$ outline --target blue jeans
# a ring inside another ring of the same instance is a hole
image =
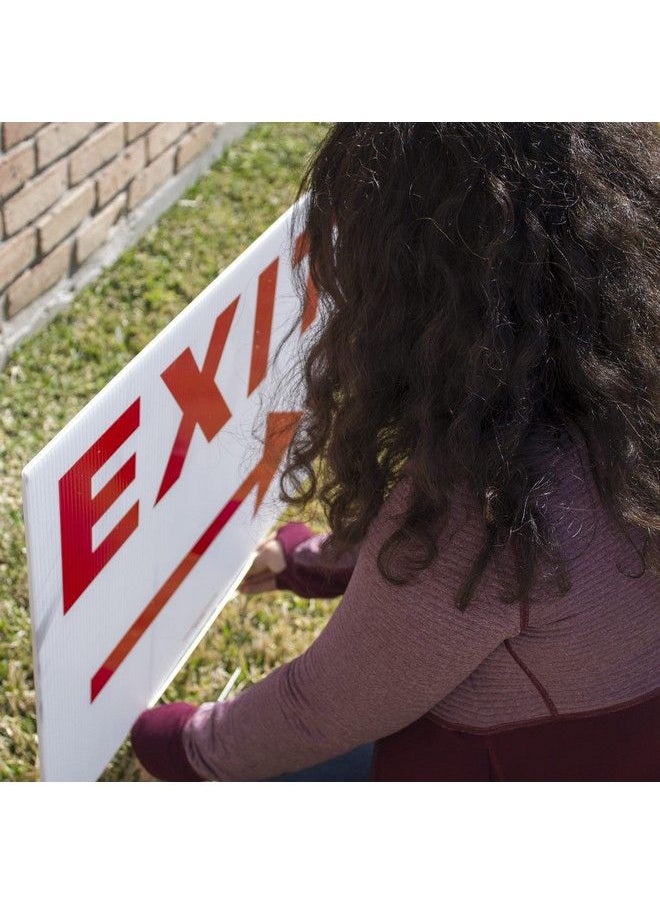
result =
[[[265,781],[327,782],[336,781],[368,781],[374,744],[366,744],[340,756],[300,771],[282,774]]]

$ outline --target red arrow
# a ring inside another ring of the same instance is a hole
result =
[[[254,513],[255,516],[280,465],[301,416],[301,412],[272,412],[267,416],[265,450],[262,458],[248,475],[234,494],[204,531],[190,550],[176,567],[111,652],[91,680],[91,701],[93,702],[108,681],[218,535],[256,485],[257,495]]]

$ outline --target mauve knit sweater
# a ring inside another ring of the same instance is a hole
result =
[[[512,606],[499,600],[500,591],[510,586],[516,564],[509,545],[491,561],[466,611],[457,611],[453,600],[486,536],[481,511],[466,489],[458,488],[452,496],[449,525],[439,539],[437,560],[405,587],[393,586],[382,578],[375,563],[378,550],[404,510],[411,483],[405,473],[387,497],[360,547],[331,563],[321,555],[326,534],[315,535],[303,524],[294,521],[278,530],[288,564],[276,583],[306,597],[344,596],[322,633],[304,654],[271,672],[266,678],[229,701],[203,704],[185,726],[183,738],[185,753],[197,773],[210,780],[256,780],[307,767],[402,729],[426,713],[449,728],[479,733],[626,708],[660,693],[660,580],[642,567],[639,555],[645,532],[630,527],[628,538],[609,521],[595,486],[582,436],[572,425],[563,444],[545,430],[537,431],[532,449],[544,499],[544,510],[569,561],[572,589],[561,597],[553,581],[538,581],[529,600]]]

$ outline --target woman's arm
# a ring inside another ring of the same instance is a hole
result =
[[[276,589],[291,590],[303,598],[332,598],[345,592],[350,580],[358,557],[359,546],[335,559],[325,559],[323,555],[323,543],[330,536],[330,532],[317,534],[302,522],[289,522],[278,529],[275,538],[280,542],[286,561],[286,569],[276,575]]]
[[[399,482],[383,505],[360,548],[357,561],[345,595],[319,638],[303,655],[286,664],[230,701],[203,705],[185,725],[183,737],[187,758],[199,774],[215,780],[256,780],[307,767],[391,733],[416,720],[465,680],[500,643],[519,632],[519,611],[499,601],[498,594],[512,566],[507,556],[505,574],[488,569],[467,611],[457,611],[453,599],[481,546],[483,529],[478,508],[463,497],[453,500],[451,522],[439,541],[440,554],[433,564],[406,586],[397,587],[381,578],[375,559],[382,542],[391,532],[406,500],[407,479]]]

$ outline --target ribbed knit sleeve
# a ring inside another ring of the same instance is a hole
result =
[[[455,594],[470,570],[484,538],[480,512],[468,496],[459,493],[453,498],[449,525],[438,540],[439,556],[432,565],[405,586],[394,586],[381,576],[375,560],[383,541],[392,533],[408,501],[409,481],[407,477],[397,482],[363,541],[344,596],[322,633],[304,654],[270,673],[266,678],[229,701],[203,705],[184,727],[184,746],[190,762],[198,773],[211,780],[256,780],[307,767],[398,730],[424,714],[462,682],[505,640],[518,634],[520,626],[518,609],[499,602],[502,581],[507,585],[513,565],[506,560],[502,569],[489,566],[468,609],[461,613],[454,605]]]

